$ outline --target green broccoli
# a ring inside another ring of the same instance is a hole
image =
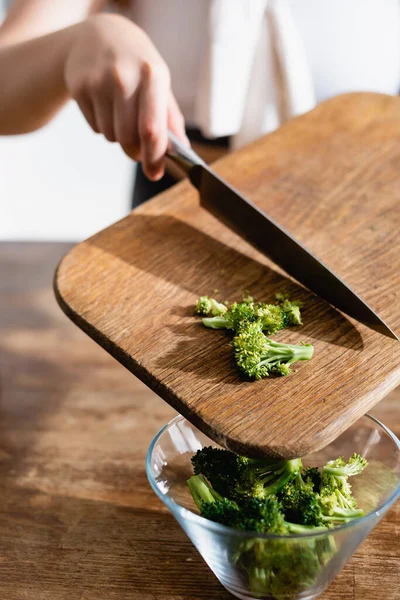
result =
[[[280,490],[278,497],[280,501],[286,518],[296,524],[317,527],[322,526],[326,526],[323,515],[318,495],[314,490],[314,484],[310,477],[304,477],[306,469],[296,474],[296,476]]]
[[[348,522],[353,519],[361,517],[364,513],[362,509],[357,509],[357,504],[351,493],[351,487],[347,480],[348,476],[359,474],[368,462],[359,455],[354,454],[346,464],[342,457],[334,461],[329,461],[322,471],[322,476],[316,468],[303,469],[287,484],[281,490],[278,496],[287,519],[303,525],[324,526],[329,527],[342,522]]]
[[[251,592],[259,597],[273,597],[279,600],[287,600],[295,598],[314,584],[321,567],[315,547],[315,543],[304,540],[298,542],[275,539],[269,540],[254,540],[251,547],[248,543],[246,551],[240,556],[239,563],[247,575]]]
[[[271,335],[284,328],[288,325],[292,325],[301,324],[300,309],[301,303],[297,301],[291,302],[287,300],[281,305],[262,303],[255,303],[252,297],[245,298],[241,303],[234,302],[229,308],[222,312],[213,313],[209,304],[211,300],[206,297],[201,297],[196,306],[196,312],[207,317],[203,319],[203,324],[207,327],[215,329],[227,329],[236,332],[240,330],[245,324],[257,321],[262,325],[262,329],[266,334]],[[214,316],[209,317],[210,313]]]
[[[367,464],[366,459],[362,457],[358,454],[354,453],[347,462],[341,457],[335,460],[329,461],[323,468],[323,476],[332,476],[336,478],[341,477],[347,477],[357,475],[364,469]],[[328,481],[329,477],[326,478]]]
[[[258,303],[255,306],[254,310],[256,318],[261,323],[262,331],[268,335],[271,335],[284,328],[288,325],[289,321],[286,314],[281,307],[273,304]]]
[[[363,511],[357,508],[347,478],[361,472],[368,462],[356,453],[347,462],[342,458],[327,463],[321,472],[317,467],[303,467],[301,460],[248,459],[222,449],[206,447],[197,452],[192,458],[195,475],[187,481],[193,498],[203,517],[223,525],[250,532],[283,536],[279,538],[250,538],[243,540],[238,537],[230,548],[230,559],[247,577],[249,587],[254,594],[260,596],[272,596],[279,600],[292,599],[314,585],[321,570],[336,554],[335,539],[328,534],[331,528],[363,515]]]
[[[290,345],[276,342],[266,337],[262,332],[261,325],[257,322],[247,324],[235,337],[233,341],[236,362],[239,368],[250,378],[261,379],[271,374],[282,375],[288,375],[290,372],[290,365],[297,361],[311,359],[314,349],[311,344],[295,345]]]
[[[285,535],[286,539],[261,539],[251,538],[243,541],[238,538],[237,545],[231,548],[231,560],[246,573],[251,591],[260,595],[273,594],[275,598],[291,598],[312,585],[320,570],[335,553],[334,541],[324,541],[326,537],[318,538],[290,539],[290,534],[297,534],[324,531],[319,527],[312,528],[286,522],[279,501],[272,495],[264,499],[248,498],[237,503],[217,494],[201,475],[194,475],[188,481],[189,488],[202,517],[223,525],[260,534]]]
[[[247,497],[254,498],[264,498],[269,495],[278,493],[281,488],[294,477],[302,465],[300,459],[288,460],[254,459],[239,456],[227,450],[210,447],[199,450],[191,459],[195,475],[204,475],[218,493],[233,500],[239,500]]]
[[[236,564],[243,569],[247,576],[250,590],[258,597],[273,597],[279,600],[291,600],[298,597],[316,583],[317,578],[322,568],[332,559],[336,552],[336,547],[334,539],[331,535],[321,535],[317,538],[289,539],[253,539],[242,542],[236,553]]]
[[[195,307],[195,313],[199,315],[205,316],[210,315],[217,316],[222,315],[228,310],[226,305],[219,302],[215,299],[207,296],[201,296],[198,300]]]
[[[309,360],[313,354],[313,347],[310,343],[299,346],[277,343],[265,336],[273,334],[289,325],[297,325],[302,324],[300,311],[301,301],[290,301],[286,294],[278,293],[276,296],[278,304],[256,303],[252,296],[245,297],[241,303],[234,302],[229,308],[213,299],[205,296],[200,297],[196,305],[196,313],[204,316],[203,323],[206,327],[214,329],[226,329],[232,331],[235,335],[233,346],[238,367],[250,378],[261,379],[267,377],[272,373],[278,375],[288,375],[290,371],[290,365],[299,360]]]
[[[240,520],[240,512],[236,503],[228,499],[223,497],[213,489],[202,475],[195,475],[186,480],[193,498],[202,516],[208,519],[231,527],[238,528],[238,524]]]
[[[290,325],[302,325],[301,313],[300,310],[302,306],[302,302],[297,300],[290,302],[288,294],[284,293],[278,293],[274,296],[279,303],[279,305],[286,316],[287,320]]]
[[[330,461],[323,467],[320,488],[320,502],[327,519],[347,522],[348,520],[362,516],[364,514],[362,510],[357,508],[357,503],[355,499],[352,495],[351,486],[347,479],[351,476],[358,475],[364,469],[367,464],[366,460],[358,454],[353,454],[346,463],[342,456],[333,461]]]
[[[202,505],[205,501],[206,503],[223,500],[223,498],[215,489],[211,488],[203,475],[197,475],[190,478],[187,482],[193,498],[195,502],[200,510]]]
[[[240,509],[241,519],[238,523],[238,528],[248,531],[254,531],[260,533],[268,533],[278,535],[287,535],[289,531],[288,525],[285,521],[284,515],[282,511],[279,503],[275,496],[272,495],[263,499],[255,498],[248,498],[240,502]]]
[[[315,492],[320,492],[321,481],[322,475],[317,467],[306,467],[301,470],[301,475],[303,479],[310,487],[311,483]]]
[[[207,481],[202,475],[193,475],[187,482],[193,498],[203,517],[216,522],[238,529],[260,533],[269,533],[279,535],[286,535],[290,533],[307,533],[311,531],[309,527],[287,521],[282,510],[282,506],[274,494],[262,498],[242,497],[236,502],[220,495]],[[327,527],[312,527],[313,531],[325,530]]]
[[[222,314],[211,317],[202,318],[203,324],[207,327],[214,329],[226,329],[235,331],[238,331],[244,323],[251,322],[255,320],[254,306],[253,302],[246,302],[244,301],[240,303],[234,303]]]

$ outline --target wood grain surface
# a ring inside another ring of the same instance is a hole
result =
[[[197,193],[186,180],[131,213],[128,217],[75,247],[62,261],[55,282],[56,295],[66,315],[138,377],[215,441],[237,452],[255,455],[262,453],[293,457],[324,446],[389,392],[400,382],[399,342],[386,338],[346,317],[286,277],[279,269],[199,206]],[[217,162],[214,169],[296,236],[351,286],[377,311],[395,331],[400,332],[400,200],[400,100],[375,94],[355,94],[333,99],[243,150]],[[291,376],[254,382],[244,381],[235,367],[228,334],[207,330],[193,315],[193,306],[198,296],[218,288],[220,299],[235,300],[247,290],[259,301],[273,300],[275,292],[285,290],[304,301],[304,327],[278,332],[275,339],[292,343],[311,342],[316,346],[313,360],[297,364]]]
[[[145,454],[152,437],[176,412],[108,355],[64,316],[55,302],[50,281],[56,264],[68,247],[62,244],[3,244],[0,249],[0,599],[5,600],[227,600],[231,598],[207,567],[179,526],[150,488],[145,475]],[[396,505],[373,532],[323,595],[320,600],[400,600],[400,504]],[[377,405],[373,413],[400,435],[400,393],[399,389]]]

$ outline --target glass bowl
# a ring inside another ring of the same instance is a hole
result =
[[[318,597],[349,559],[357,548],[400,495],[400,443],[394,434],[374,417],[367,415],[358,420],[333,442],[321,450],[303,457],[304,465],[323,466],[328,460],[343,456],[347,458],[355,451],[368,459],[368,467],[359,475],[350,479],[354,495],[365,512],[364,517],[326,532],[288,536],[264,535],[236,530],[207,520],[199,515],[185,481],[193,474],[190,458],[200,448],[211,445],[219,447],[183,417],[179,415],[161,429],[152,442],[147,453],[146,470],[152,488],[172,513],[210,568],[222,584],[230,593],[243,600],[253,599],[304,600]]]

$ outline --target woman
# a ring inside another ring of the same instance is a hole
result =
[[[310,109],[317,101],[334,94],[355,89],[366,89],[396,94],[400,86],[400,9],[398,0],[287,0],[138,0],[116,2],[113,8],[122,14],[104,13],[107,2],[100,0],[14,0],[0,31],[0,135],[23,133],[37,129],[49,121],[69,98],[74,98],[92,129],[113,142],[118,142],[129,156],[141,162],[148,178],[155,181],[163,177],[168,127],[187,143],[184,118],[172,89],[176,89],[188,122],[209,137],[232,136],[235,148],[275,128],[288,118]]]

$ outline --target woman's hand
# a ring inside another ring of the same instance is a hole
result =
[[[164,159],[168,144],[167,127],[186,142],[184,120],[171,90],[169,69],[144,31],[123,17],[105,14],[90,18],[78,26],[65,62],[65,80],[68,92],[78,103],[87,121],[94,131],[103,134],[110,142],[118,142],[129,156],[142,162],[144,171],[151,180],[158,180],[164,174]]]

